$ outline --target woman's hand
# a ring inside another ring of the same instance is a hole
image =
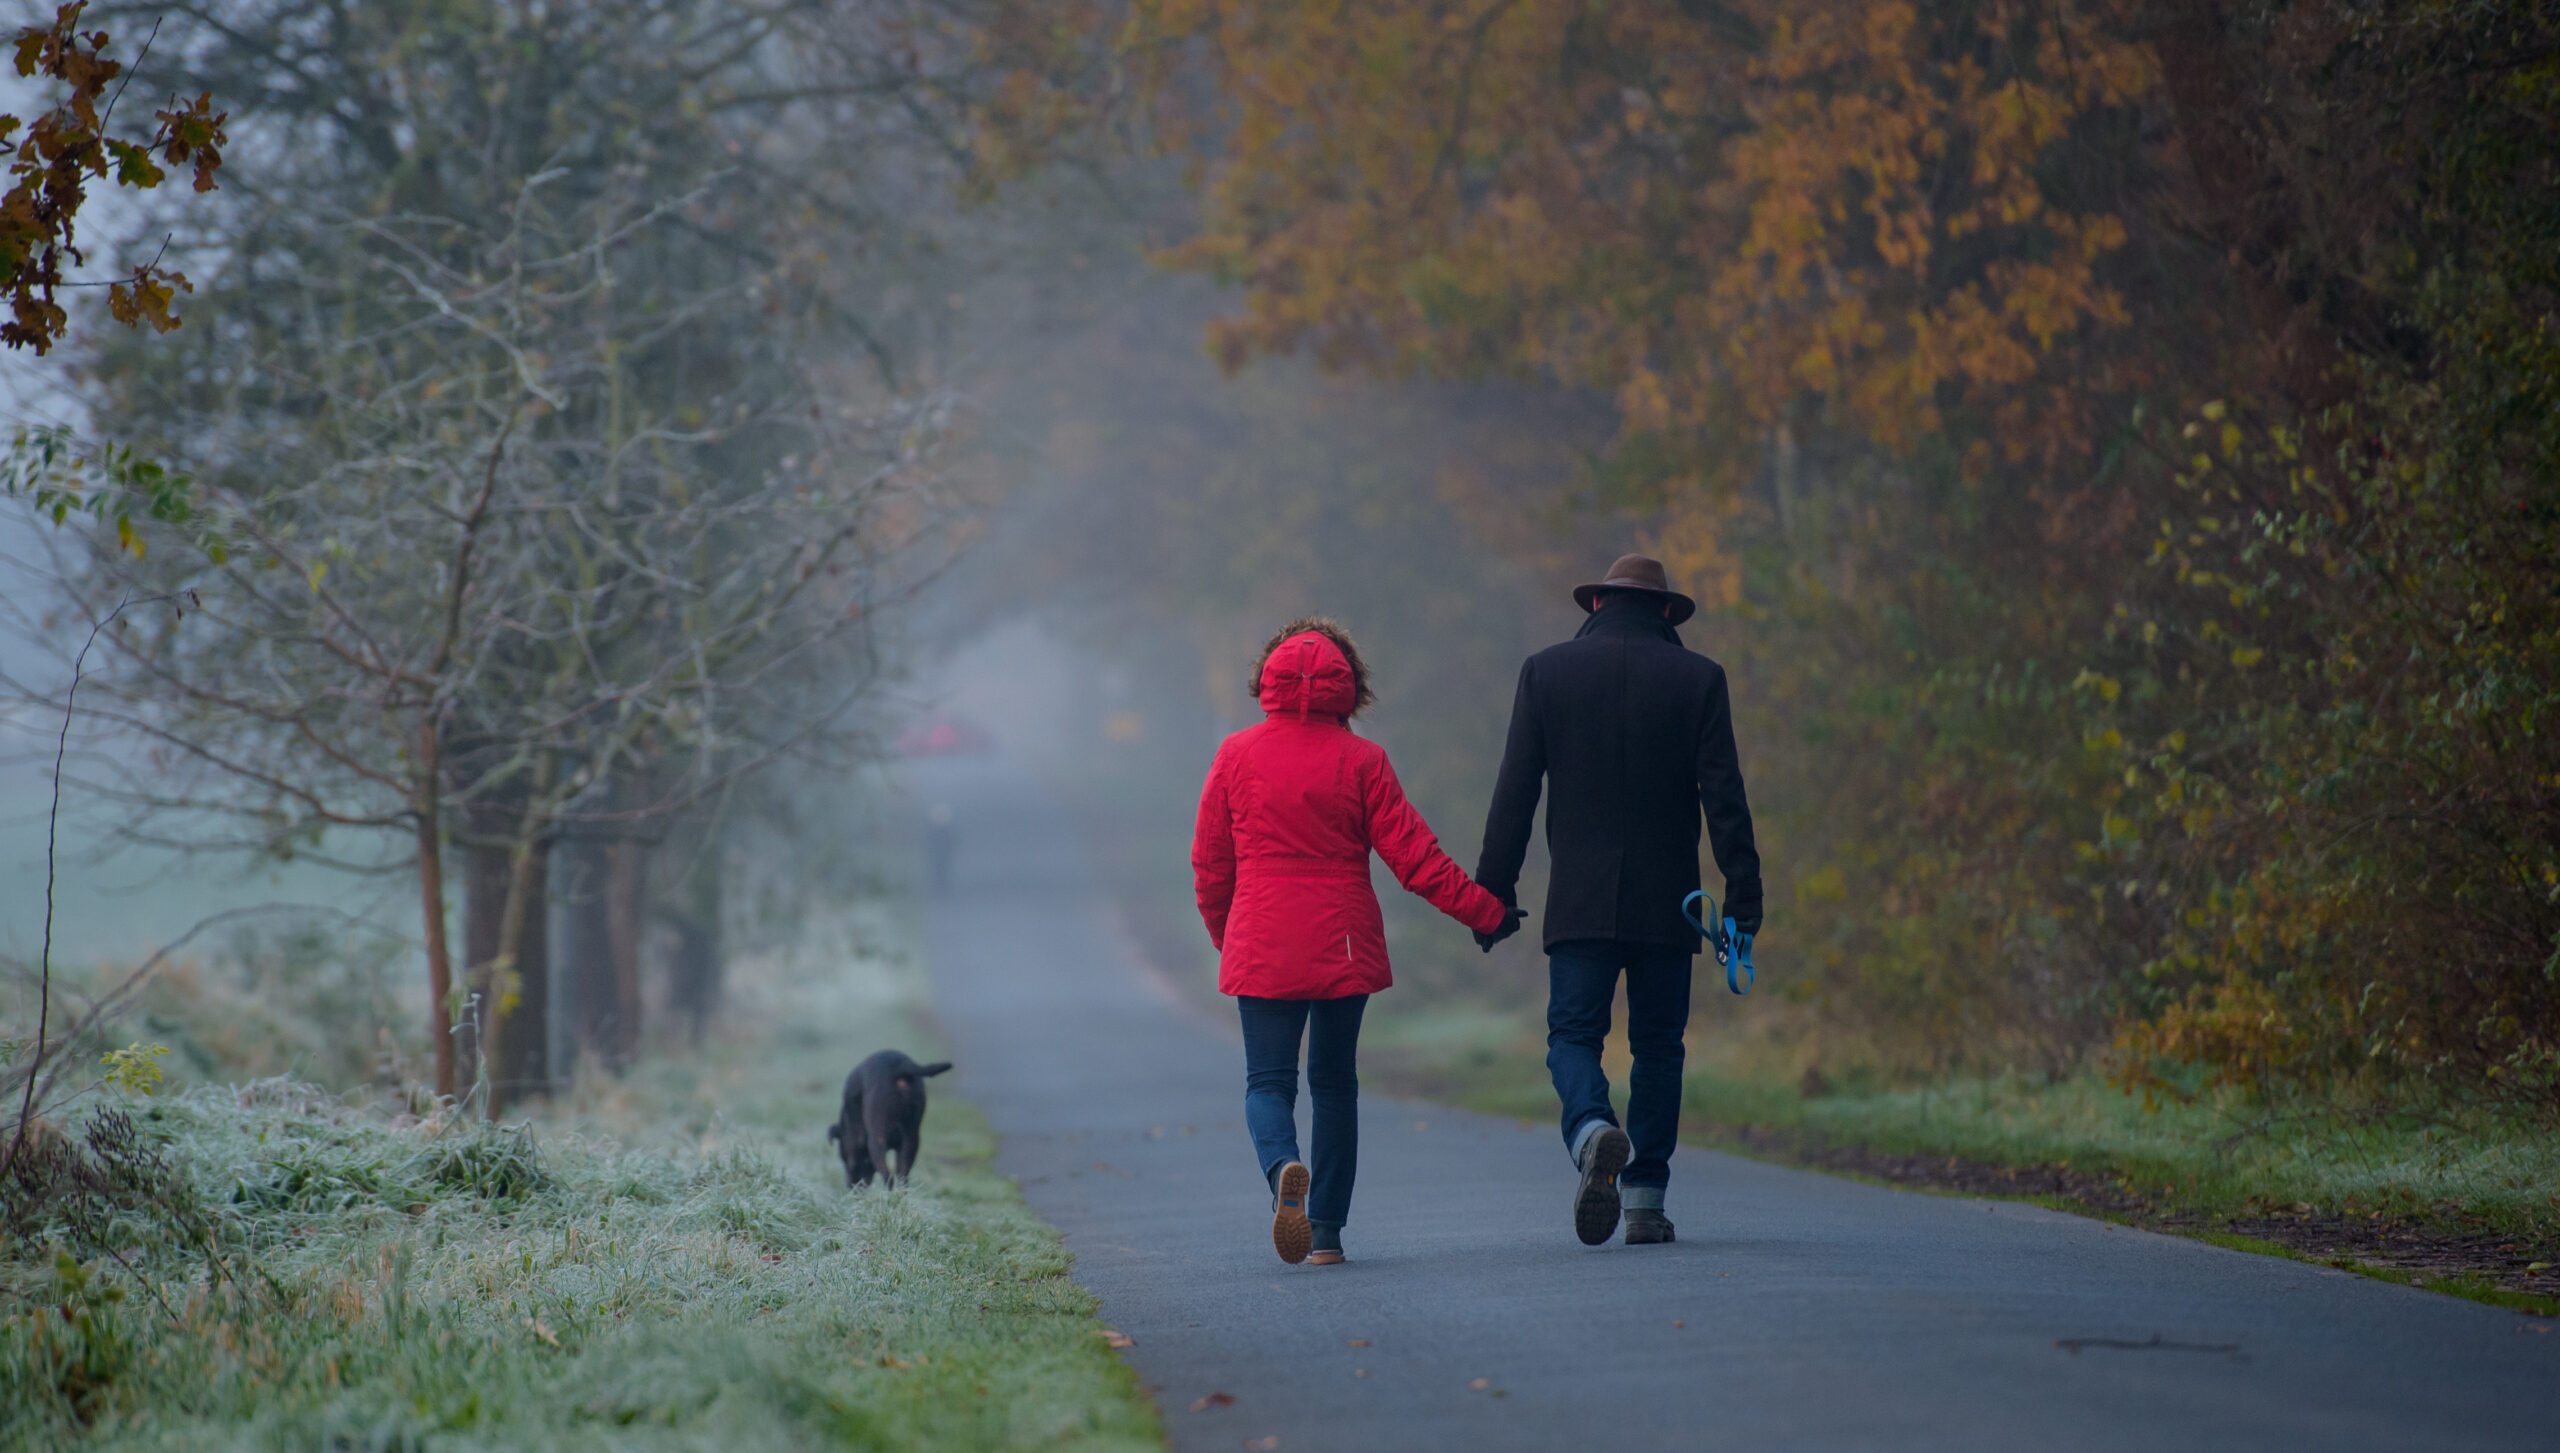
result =
[[[1518,932],[1525,921],[1526,915],[1524,910],[1513,904],[1505,903],[1503,922],[1491,932],[1475,931],[1473,936],[1481,951],[1490,952],[1493,947]]]

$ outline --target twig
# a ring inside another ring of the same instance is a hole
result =
[[[155,19],[152,29],[131,67],[127,69],[99,124],[99,132],[103,135],[122,96],[140,71],[156,38],[165,17]]]
[[[102,1249],[139,1282],[174,1324],[178,1318],[154,1283],[130,1263],[122,1253],[113,1248],[102,1245]]]
[[[5,1158],[0,1158],[0,1180],[13,1169],[29,1130],[36,1087],[47,1048],[50,1002],[50,951],[52,942],[56,881],[56,851],[62,770],[67,752],[67,738],[75,715],[76,695],[87,656],[99,634],[132,605],[179,601],[185,593],[174,592],[138,600],[127,596],[95,624],[75,658],[74,673],[68,689],[53,774],[47,828],[45,901],[40,958],[38,1032],[22,1101],[20,1118]]]

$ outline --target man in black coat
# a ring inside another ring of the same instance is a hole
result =
[[[1725,673],[1715,661],[1686,650],[1674,629],[1695,611],[1694,601],[1670,589],[1659,561],[1628,554],[1599,582],[1573,592],[1590,617],[1574,639],[1532,655],[1523,668],[1475,878],[1512,905],[1543,780],[1552,783],[1546,824],[1552,871],[1542,937],[1550,959],[1548,1066],[1562,1105],[1562,1130],[1578,1171],[1575,1226],[1584,1244],[1600,1244],[1617,1228],[1623,1203],[1628,1244],[1672,1241],[1674,1229],[1662,1210],[1678,1123],[1692,967],[1702,940],[1680,912],[1685,897],[1698,888],[1701,809],[1737,932],[1757,935],[1762,919],[1761,869],[1732,731]],[[1633,1062],[1625,1129],[1619,1127],[1600,1059],[1620,971],[1626,974]],[[1487,949],[1512,929],[1478,937]]]

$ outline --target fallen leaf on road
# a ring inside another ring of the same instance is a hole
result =
[[[1282,1442],[1277,1434],[1255,1439],[1249,1438],[1243,1441],[1242,1447],[1248,1453],[1267,1453],[1280,1447]]]
[[[1489,1379],[1483,1378],[1472,1379],[1469,1385],[1471,1390],[1483,1391],[1490,1387]]]
[[[1672,1325],[1677,1329],[1684,1329],[1686,1325],[1685,1320],[1675,1320]]]
[[[1197,1400],[1190,1406],[1190,1410],[1196,1413],[1232,1405],[1235,1400],[1232,1395],[1223,1391],[1214,1391]]]
[[[1097,1329],[1097,1334],[1104,1339],[1109,1346],[1116,1349],[1134,1346],[1134,1339],[1122,1332],[1111,1329]]]
[[[1369,1339],[1361,1338],[1354,1338],[1347,1341],[1346,1346],[1356,1348],[1371,1346]]]
[[[1429,1128],[1428,1122],[1423,1120],[1417,1120],[1414,1127],[1416,1131],[1427,1132]]]
[[[1369,1369],[1363,1368],[1353,1370],[1353,1376],[1357,1379],[1367,1379],[1372,1375]]]

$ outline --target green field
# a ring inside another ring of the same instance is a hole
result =
[[[739,964],[728,1026],[699,1055],[657,1058],[623,1081],[588,1084],[530,1122],[497,1130],[360,1109],[292,1080],[202,1085],[147,1098],[112,1089],[61,1118],[75,1127],[98,1109],[122,1109],[175,1175],[146,1199],[105,1194],[57,1215],[49,1237],[13,1243],[0,1267],[0,1446],[130,1448],[1101,1449],[1161,1447],[1155,1413],[1107,1342],[1058,1239],[989,1166],[993,1137],[965,1102],[937,1096],[926,1128],[927,1156],[911,1189],[847,1191],[823,1136],[844,1070],[873,1047],[935,1048],[918,1011],[920,976],[890,915],[846,914],[787,953]]]

